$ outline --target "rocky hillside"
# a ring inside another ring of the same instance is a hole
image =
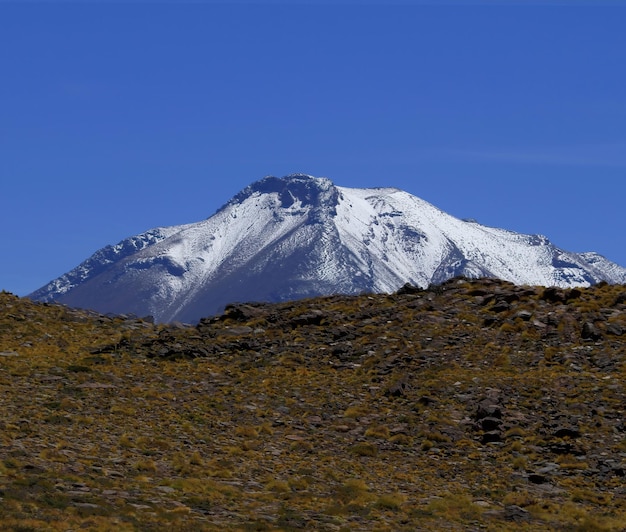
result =
[[[278,304],[231,305],[221,316],[203,319],[197,326],[155,325],[130,317],[108,317],[55,305],[35,303],[3,292],[0,296],[0,441],[0,519],[4,530],[385,530],[624,530],[626,526],[626,424],[624,420],[626,364],[626,286],[604,284],[580,289],[521,287],[501,281],[455,279],[425,290],[407,286],[392,295],[335,296]]]

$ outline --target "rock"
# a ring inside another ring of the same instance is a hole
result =
[[[504,301],[508,303],[512,303],[520,300],[520,296],[516,293],[514,292],[510,292],[512,293],[505,293],[498,295],[498,299]]]
[[[249,304],[230,304],[225,307],[224,312],[220,319],[222,320],[227,319],[231,319],[242,322],[246,322],[256,318],[262,317],[267,315],[267,309],[256,307]]]
[[[408,381],[408,376],[405,375],[399,379],[389,386],[387,390],[385,391],[385,395],[392,397],[399,397],[404,396],[406,392],[410,389],[410,385]]]
[[[616,336],[622,336],[626,332],[624,328],[620,325],[616,323],[608,323],[605,329],[607,334],[613,335]]]
[[[504,518],[509,521],[521,522],[524,521],[530,521],[532,517],[530,513],[526,510],[516,505],[506,505],[504,511]]]
[[[581,335],[582,339],[588,340],[597,341],[602,339],[602,335],[596,326],[591,322],[585,322],[582,328]]]
[[[518,318],[522,319],[524,321],[528,321],[530,320],[532,316],[532,312],[527,310],[521,310],[515,314],[515,317]]]
[[[427,396],[422,396],[418,399],[417,403],[423,406],[429,406],[437,402],[436,401],[435,399]]]
[[[481,437],[481,443],[484,444],[493,443],[497,443],[501,442],[501,435],[500,431],[489,431],[484,433]]]
[[[545,288],[541,296],[542,299],[551,303],[560,303],[565,302],[566,298],[565,294],[562,289],[555,287],[549,287]]]
[[[578,438],[582,435],[579,429],[571,427],[559,427],[554,433],[554,437],[561,438]]]
[[[302,314],[292,319],[289,323],[290,326],[294,328],[307,325],[312,325],[319,326],[322,322],[326,316],[325,313],[317,309],[315,309],[310,312]]]
[[[564,455],[569,454],[575,456],[581,456],[585,455],[585,452],[570,441],[559,441],[557,442],[553,442],[548,445],[548,449],[553,453],[559,455]]]
[[[253,332],[252,328],[248,326],[237,326],[235,327],[231,327],[225,328],[220,331],[220,334],[230,336],[239,336],[249,334]]]
[[[485,306],[495,300],[495,295],[491,294],[487,294],[489,295],[480,296],[476,296],[476,303],[481,306]]]
[[[505,301],[498,301],[492,306],[490,310],[497,313],[503,312],[511,309],[511,305]]]
[[[475,418],[478,421],[488,417],[502,419],[502,411],[500,406],[487,399],[482,401],[478,406],[476,411]]]
[[[565,293],[566,300],[568,301],[576,299],[578,299],[582,296],[582,292],[580,289],[576,288],[572,288]]]
[[[483,431],[492,431],[501,429],[502,421],[500,418],[488,416],[481,419],[480,421],[481,427]]]
[[[419,293],[423,291],[420,287],[414,286],[409,283],[405,283],[396,293],[398,295],[406,295],[415,294]]]
[[[560,469],[559,465],[555,463],[551,462],[547,463],[542,467],[537,470],[537,474],[538,473],[542,475],[549,473],[551,473]]]
[[[309,416],[307,419],[308,423],[313,426],[316,427],[322,426],[323,422],[322,418],[320,416],[314,415],[313,416]]]
[[[612,473],[616,476],[622,478],[626,476],[626,466],[614,466],[612,469]]]
[[[478,499],[480,500],[475,500],[474,499],[473,504],[482,508],[489,508],[493,505],[487,501]]]

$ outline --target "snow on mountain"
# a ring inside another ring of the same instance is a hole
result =
[[[455,218],[411,194],[392,188],[358,189],[335,186],[330,180],[297,174],[283,178],[267,177],[244,189],[208,219],[196,223],[150,230],[98,251],[79,266],[31,294],[32,298],[107,312],[152,315],[159,321],[192,321],[220,311],[226,304],[237,301],[276,301],[336,293],[391,292],[408,282],[423,287],[458,275],[498,277],[519,284],[554,286],[587,286],[597,282],[626,283],[626,269],[594,253],[570,253],[557,248],[544,236],[521,234]]]

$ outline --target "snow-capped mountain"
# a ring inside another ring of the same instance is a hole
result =
[[[101,249],[79,266],[31,294],[32,299],[56,302],[106,312],[151,315],[158,321],[191,321],[219,312],[228,303],[240,301],[276,301],[337,293],[393,292],[407,282],[424,287],[461,274],[470,277],[496,277],[519,284],[554,286],[587,286],[597,282],[626,283],[626,269],[594,253],[570,253],[556,247],[543,236],[521,234],[457,219],[415,196],[394,188],[359,189],[336,186],[328,179],[297,174],[283,178],[267,177],[244,189],[208,219],[197,223],[154,229]]]

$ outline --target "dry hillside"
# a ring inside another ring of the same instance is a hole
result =
[[[205,319],[196,326],[156,325],[131,317],[110,317],[0,294],[0,523],[3,531],[311,530],[547,530],[626,530],[626,423],[625,419],[626,287],[605,285],[571,290],[518,287],[501,281],[456,279],[425,291],[407,287],[392,295],[337,296],[280,304],[232,305],[221,316]]]

